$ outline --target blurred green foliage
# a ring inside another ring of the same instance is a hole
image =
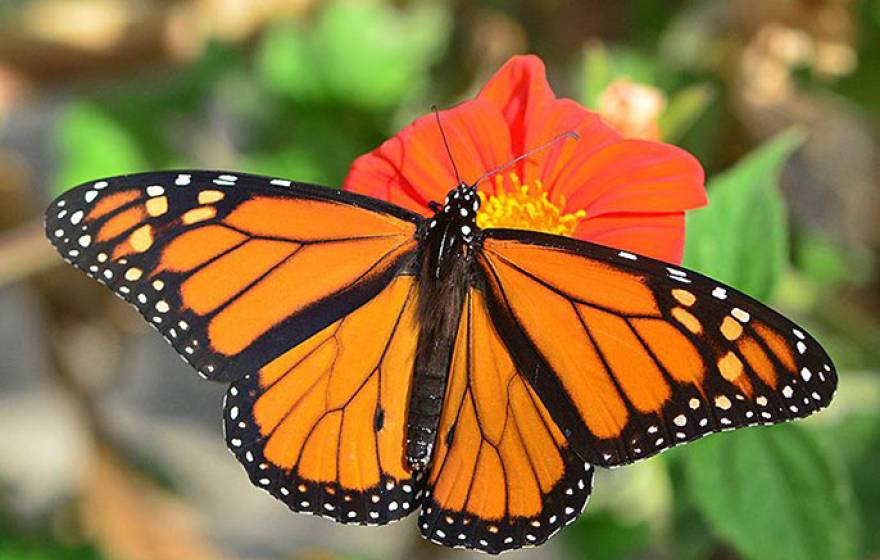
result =
[[[600,511],[593,515],[587,515],[572,528],[567,536],[569,548],[573,557],[594,560],[622,560],[639,557],[650,548],[651,540],[650,528],[645,523],[631,523],[621,519],[608,511]]]
[[[165,79],[139,78],[73,100],[64,110],[54,134],[59,163],[53,187],[57,192],[98,176],[174,167],[221,167],[339,186],[354,158],[377,145],[413,116],[427,112],[431,104],[453,103],[467,93],[442,99],[444,72],[459,75],[455,41],[464,33],[452,9],[434,2],[355,2],[339,0],[326,3],[308,18],[271,23],[249,48],[214,42],[197,61]],[[584,42],[564,76],[572,90],[559,92],[594,108],[607,85],[620,76],[658,87],[669,100],[659,125],[664,139],[694,151],[708,170],[709,206],[689,214],[685,264],[765,301],[778,301],[812,326],[847,367],[869,369],[868,383],[877,383],[879,327],[874,321],[825,312],[819,302],[872,277],[871,262],[843,253],[842,244],[819,231],[794,232],[779,185],[782,169],[806,138],[798,127],[781,133],[742,157],[726,141],[736,128],[728,111],[731,83],[710,69],[716,53],[703,47],[708,33],[695,25],[708,2],[686,3],[679,13],[663,4],[639,0],[632,3],[630,31],[616,43]],[[645,558],[853,559],[880,555],[880,418],[874,410],[794,425],[751,429],[705,439],[656,459],[672,480],[671,519],[662,539],[650,523],[628,519],[612,506],[593,508],[563,536],[573,557],[592,559]],[[811,81],[807,86],[838,94],[876,117],[880,49],[869,42],[880,35],[880,0],[859,2],[864,38],[856,73],[829,85]],[[53,544],[35,544],[39,539],[12,535],[0,532],[0,559],[64,557]],[[76,558],[96,558],[90,549]]]
[[[880,465],[880,413],[872,411],[854,414],[842,421],[840,425],[823,427],[816,432],[827,449],[831,449],[837,460],[845,466],[847,473],[839,473],[848,477],[855,491],[852,498],[855,502],[853,513],[858,516],[863,529],[863,557],[873,558],[880,555],[880,533],[877,529],[880,525],[880,487],[877,483],[877,465]]]
[[[424,70],[442,51],[448,28],[448,13],[437,4],[419,3],[407,11],[391,11],[378,2],[345,2],[339,1],[325,9],[310,26],[283,24],[274,26],[265,36],[257,59],[258,76],[269,89],[287,96],[297,102],[338,103],[376,110],[395,108],[415,91],[420,91],[428,85]]]
[[[760,300],[768,300],[787,265],[789,227],[784,204],[778,184],[782,168],[791,154],[803,141],[803,134],[796,130],[791,130],[762,146],[733,168],[710,179],[707,184],[709,203],[706,207],[688,213],[685,255],[685,265],[741,290]]]
[[[68,108],[59,120],[56,132],[56,144],[61,164],[58,173],[57,184],[69,186],[84,182],[97,168],[108,176],[135,172],[146,169],[148,165],[136,139],[123,127],[96,104],[88,102],[74,104]]]
[[[764,429],[745,430],[696,443],[678,458],[684,462],[687,485],[694,504],[712,528],[747,558],[849,559],[857,557],[859,525],[847,479],[837,458],[819,445],[806,429],[796,424]],[[778,183],[783,165],[803,141],[804,134],[794,128],[769,141],[729,171],[714,177],[707,185],[711,204],[689,214],[685,264],[764,300],[769,299],[788,265],[788,220]]]
[[[417,2],[408,9],[395,9],[380,1],[358,2],[339,0],[327,3],[311,22],[282,21],[267,28],[251,59],[221,44],[212,44],[200,61],[187,71],[161,84],[133,84],[128,88],[116,89],[95,101],[72,104],[62,117],[57,139],[63,162],[54,182],[58,192],[97,176],[186,165],[216,167],[218,159],[237,170],[292,177],[305,181],[339,186],[352,160],[390,135],[395,112],[412,100],[428,95],[429,69],[442,55],[449,33],[449,12],[433,2]],[[213,106],[232,114],[229,128],[218,130],[209,109]],[[181,139],[191,136],[198,130],[196,144],[188,144]]]
[[[748,559],[771,558],[836,559],[843,560],[856,558],[859,547],[860,528],[847,478],[837,457],[818,444],[814,436],[800,425],[792,424],[766,429],[753,429],[737,431],[724,438],[707,438],[681,454],[685,464],[688,487],[693,501],[713,529]]]
[[[39,529],[23,526],[13,518],[3,513],[0,507],[0,560],[101,560],[101,556],[95,548],[87,544],[72,544],[63,542],[50,530],[45,526]]]

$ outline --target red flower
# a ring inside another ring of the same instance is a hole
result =
[[[479,227],[514,227],[567,235],[679,264],[684,253],[684,211],[705,205],[704,173],[696,158],[679,148],[662,143],[622,138],[595,114],[570,99],[557,99],[547,82],[543,62],[535,56],[514,56],[490,80],[475,98],[439,114],[462,179],[470,183],[489,171],[566,131],[578,132],[580,140],[566,139],[481,182],[478,186],[483,203],[478,216]],[[358,158],[352,166],[342,188],[386,200],[429,216],[428,201],[442,201],[457,182],[433,114],[421,117],[374,150]]]

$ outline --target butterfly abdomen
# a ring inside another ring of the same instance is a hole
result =
[[[438,281],[426,281],[431,272],[422,272],[422,281],[418,294],[418,318],[422,327],[419,337],[413,375],[413,382],[410,396],[407,427],[407,461],[412,468],[418,470],[430,463],[432,449],[436,438],[452,355],[452,350],[466,292],[467,262],[461,260],[454,263],[448,274]]]

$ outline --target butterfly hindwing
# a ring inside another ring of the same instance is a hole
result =
[[[135,306],[147,320],[165,336],[183,358],[208,379],[233,380],[270,361],[375,296],[412,259],[418,216],[373,199],[315,186],[251,175],[201,171],[136,174],[92,182],[68,191],[52,204],[46,214],[46,234],[64,258]]]
[[[593,469],[575,454],[533,390],[516,368],[492,322],[480,290],[471,288],[467,295],[456,339],[432,466],[428,478],[429,488],[419,520],[420,531],[430,540],[447,546],[471,548],[493,553],[542,543],[562,527],[575,519],[586,505],[592,485]]]
[[[322,330],[267,365],[230,385],[223,410],[227,443],[256,486],[264,489],[296,511],[311,513],[346,523],[383,524],[410,514],[422,498],[422,484],[406,467],[404,447],[407,401],[417,338],[414,279],[410,276],[399,276],[371,301]]]
[[[520,367],[531,372],[530,382],[576,450],[588,462],[609,467],[629,463],[706,434],[747,425],[771,424],[806,416],[828,405],[836,387],[837,375],[827,354],[803,329],[748,296],[701,275],[634,254],[560,237],[511,230],[486,230],[480,258],[489,282],[490,306],[509,347],[518,356]]]

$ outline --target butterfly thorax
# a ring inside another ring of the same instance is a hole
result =
[[[420,261],[419,303],[418,314],[421,327],[414,372],[408,419],[407,462],[415,471],[424,468],[430,461],[439,423],[454,341],[468,284],[475,240],[477,236],[476,216],[480,203],[475,187],[462,183],[450,192],[443,205],[432,205],[436,212],[427,223]]]

